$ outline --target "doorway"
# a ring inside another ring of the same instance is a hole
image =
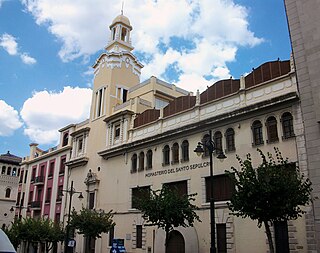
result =
[[[167,253],[185,253],[185,242],[184,238],[181,233],[175,230],[174,230],[170,232],[169,237],[168,245],[167,249]]]

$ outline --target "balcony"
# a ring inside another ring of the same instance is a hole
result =
[[[29,204],[31,204],[31,209],[36,210],[41,210],[41,206],[42,202],[40,201],[33,201]]]
[[[34,185],[43,185],[44,183],[44,177],[42,176],[39,176],[35,177],[34,181]]]

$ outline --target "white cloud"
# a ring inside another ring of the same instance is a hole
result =
[[[18,45],[16,41],[16,38],[9,34],[5,33],[0,38],[0,46],[4,48],[3,49],[7,51],[8,54],[13,55],[17,55],[18,53]]]
[[[14,131],[22,126],[22,122],[20,121],[18,113],[12,106],[8,105],[5,101],[1,100],[0,101],[0,136],[8,136],[12,135]]]
[[[229,75],[228,62],[236,61],[236,54],[239,47],[252,47],[264,42],[262,38],[257,38],[249,28],[248,17],[248,9],[230,0],[137,0],[125,2],[124,14],[129,17],[133,30],[131,34],[132,42],[136,51],[146,56],[149,60],[142,63],[146,66],[142,71],[142,80],[154,75],[161,77],[168,76],[166,70],[173,65],[177,72],[177,83],[186,83],[181,79],[187,76],[197,77],[194,81],[199,80],[194,86],[206,86],[207,80],[202,83],[205,77],[212,76],[211,83],[217,77]],[[59,55],[63,61],[70,61],[80,57],[86,58],[101,49],[107,44],[109,37],[109,26],[114,18],[120,13],[121,1],[115,0],[76,1],[70,0],[21,0],[39,25],[46,25],[49,31],[59,39],[62,43]],[[183,89],[188,87],[183,84]]]
[[[30,54],[23,52],[19,52],[18,45],[19,44],[15,41],[18,40],[13,36],[9,34],[5,33],[0,38],[0,46],[9,54],[13,56],[19,55],[22,61],[26,64],[31,65],[36,63],[36,59],[33,58],[28,55]],[[1,1],[0,3],[0,8],[1,6]]]
[[[24,53],[20,55],[21,58],[24,63],[30,65],[35,64],[37,62],[36,59],[35,59],[31,57],[26,53]]]
[[[32,97],[26,100],[21,110],[20,114],[26,125],[24,132],[31,140],[40,144],[52,144],[58,141],[59,135],[58,130],[63,127],[71,123],[77,123],[89,118],[89,113],[92,93],[91,89],[77,87],[73,88],[68,86],[69,87],[64,87],[63,91],[56,92],[52,91],[43,91],[35,92]]]

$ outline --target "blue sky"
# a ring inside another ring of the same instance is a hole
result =
[[[122,1],[110,0],[75,1],[71,0],[0,0],[0,153],[6,153],[9,149],[14,155],[25,156],[29,154],[29,143],[34,142],[39,143],[40,148],[46,149],[57,144],[58,129],[68,124],[80,122],[88,117],[91,96],[92,78],[91,66],[102,52],[109,39],[109,26],[114,18],[120,13]],[[191,91],[201,90],[218,80],[231,77],[238,78],[266,61],[281,59],[289,59],[291,51],[283,1],[273,0],[139,0],[124,2],[124,13],[130,20],[133,30],[131,35],[134,52],[145,66],[142,71],[141,82],[153,75]]]

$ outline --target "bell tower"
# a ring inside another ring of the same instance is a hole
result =
[[[126,102],[128,94],[130,88],[140,83],[140,76],[143,66],[133,54],[132,51],[134,48],[131,43],[130,34],[131,36],[132,27],[128,18],[121,13],[114,19],[109,27],[110,29],[110,38],[105,48],[106,52],[102,53],[98,58],[93,66],[94,71],[93,92],[91,107],[91,116],[92,122],[102,121],[104,125],[103,118],[110,116],[114,112],[114,108],[119,105]]]
[[[132,29],[132,27],[128,18],[122,14],[120,14],[115,18],[110,26],[109,25],[110,31],[110,37],[109,42],[106,47],[105,49],[109,52],[114,52],[131,51],[134,49],[131,43],[130,33]]]

